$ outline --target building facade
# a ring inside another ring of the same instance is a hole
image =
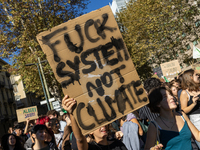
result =
[[[40,101],[43,99],[40,97],[36,97],[36,95],[34,93],[26,92],[24,87],[25,85],[23,84],[23,80],[22,80],[20,75],[11,75],[10,79],[13,86],[13,90],[15,99],[16,107],[18,109],[20,109],[33,106],[37,106],[38,111],[38,115],[45,114],[48,110],[46,106],[47,105],[40,105]]]
[[[7,64],[6,62],[0,59],[0,94],[0,123],[0,138],[3,134],[7,133],[9,127],[13,126],[14,121],[17,121],[16,110],[16,105],[13,91],[13,87],[10,80],[10,73],[6,72],[2,70],[2,66]]]
[[[130,0],[113,0],[112,3],[109,4],[114,15],[115,16],[117,12],[119,12],[121,9],[126,7],[126,3],[130,2],[128,1]]]

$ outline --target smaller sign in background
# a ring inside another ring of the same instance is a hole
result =
[[[31,120],[37,119],[38,117],[38,115],[37,106],[32,106],[34,107],[28,107],[21,109],[16,110],[18,121],[18,123],[26,121],[28,118]]]
[[[179,64],[178,60],[174,60],[169,62],[163,63],[160,65],[162,70],[163,74],[165,77],[175,75],[181,72],[181,68]]]

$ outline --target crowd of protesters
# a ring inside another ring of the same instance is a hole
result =
[[[52,110],[48,111],[46,115],[42,116],[35,120],[28,120],[24,123],[19,123],[15,122],[13,127],[9,127],[8,133],[1,137],[0,149],[7,150],[72,150],[140,150],[157,150],[161,149],[170,150],[199,150],[200,146],[200,79],[200,75],[197,71],[190,69],[179,74],[175,79],[170,82],[166,82],[158,78],[148,78],[143,84],[150,101],[148,105],[141,108],[115,121],[108,125],[103,126],[96,130],[85,136],[82,133],[73,115],[73,112],[76,107],[76,100],[66,95],[62,101],[62,107],[68,112],[61,115],[58,111]]]

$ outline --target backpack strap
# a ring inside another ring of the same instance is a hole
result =
[[[156,145],[160,143],[159,133],[157,132],[159,132],[158,129],[158,125],[156,121],[151,121],[154,125],[156,128],[156,133],[157,137],[156,141]]]
[[[69,140],[70,140],[70,143],[72,143],[72,138],[73,132],[71,132]]]

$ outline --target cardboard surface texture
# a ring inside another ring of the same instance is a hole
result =
[[[37,106],[32,106],[34,107],[29,107],[21,109],[17,109],[16,111],[18,120],[18,123],[26,121],[28,118],[31,120],[37,119],[38,117],[38,115]]]
[[[171,76],[175,75],[176,77],[176,74],[181,72],[181,68],[179,64],[178,60],[174,60],[169,62],[163,63],[160,65],[164,76],[167,77],[167,76]]]
[[[145,105],[149,102],[145,93],[142,85],[123,40],[119,29],[109,5],[85,15],[79,17],[57,26],[48,31],[43,32],[37,35],[37,39],[44,52],[47,56],[48,61],[50,64],[57,80],[61,83],[64,93],[77,100],[77,107],[74,113],[77,121],[82,130],[83,134],[88,134],[103,125],[105,125]]]

